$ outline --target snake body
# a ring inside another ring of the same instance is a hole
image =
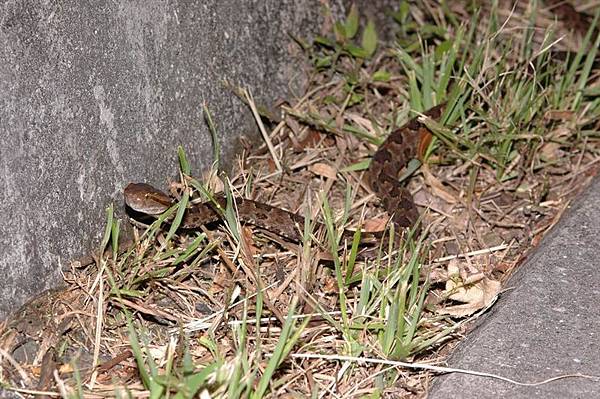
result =
[[[265,229],[296,242],[301,240],[300,232],[296,226],[304,226],[304,217],[288,211],[263,203],[238,197],[234,199],[240,220],[245,223],[251,224]],[[168,195],[146,183],[130,183],[124,190],[125,204],[136,212],[152,216],[158,216],[174,204],[172,200]],[[222,218],[221,214],[216,208],[214,203],[206,202],[195,204],[187,209],[179,227],[186,229],[195,229],[210,223],[216,222]],[[217,194],[214,198],[215,203],[219,205],[221,209],[225,209],[227,200],[223,194]]]
[[[414,117],[408,123],[392,132],[375,153],[365,175],[367,183],[380,199],[385,210],[392,215],[392,222],[399,228],[413,226],[420,216],[409,190],[399,182],[398,176],[411,159],[416,158],[431,138],[431,133],[418,117]],[[301,241],[304,222],[304,217],[294,213],[256,201],[235,197],[236,206],[239,217],[242,222],[258,226],[295,242]],[[174,204],[172,198],[147,183],[130,183],[124,190],[125,204],[134,211],[151,216],[157,216]],[[185,212],[180,227],[187,229],[195,229],[221,219],[221,214],[210,201],[190,206]],[[430,109],[424,115],[438,120],[442,111],[442,105]],[[222,195],[218,195],[213,199],[224,210],[226,205],[226,198]]]

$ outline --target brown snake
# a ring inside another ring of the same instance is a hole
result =
[[[366,174],[366,181],[380,199],[385,210],[392,215],[392,222],[399,228],[413,226],[420,216],[409,190],[399,182],[398,177],[400,173],[410,160],[419,156],[427,146],[431,138],[431,132],[417,117],[413,117],[408,123],[391,133],[375,153]],[[296,242],[301,241],[304,222],[304,217],[263,203],[241,198],[235,199],[240,221],[260,227]],[[133,210],[146,215],[157,216],[174,204],[171,197],[150,185],[143,183],[130,183],[124,190],[125,204]],[[194,229],[221,219],[221,215],[210,202],[193,205],[186,210],[180,228]],[[424,115],[436,120],[440,118],[443,104],[428,110]],[[223,195],[216,195],[214,200],[225,210],[226,200]]]

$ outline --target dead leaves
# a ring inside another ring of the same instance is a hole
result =
[[[456,305],[438,309],[437,313],[442,314],[446,314],[457,317],[463,317],[471,315],[479,310],[490,306],[495,300],[501,288],[500,282],[490,279],[486,275],[475,268],[466,264],[461,266],[457,259],[448,262],[447,275],[445,294],[449,299],[462,303],[461,305]]]
[[[432,194],[440,198],[449,204],[455,204],[461,201],[460,200],[458,194],[451,191],[451,189],[443,185],[441,181],[431,173],[429,167],[426,163],[421,166],[421,170],[423,174],[426,184],[431,188]]]
[[[365,219],[361,227],[362,231],[369,233],[376,233],[385,231],[388,225],[389,221],[389,217],[377,217],[373,218]]]
[[[316,163],[309,166],[309,170],[316,175],[330,179],[335,180],[336,178],[337,172],[336,168],[332,167],[332,166],[325,163]]]

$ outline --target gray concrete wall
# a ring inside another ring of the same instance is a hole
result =
[[[235,136],[254,131],[254,125],[246,108],[219,83],[225,78],[251,88],[259,102],[279,98],[288,89],[287,80],[297,68],[296,61],[288,57],[289,32],[305,36],[321,28],[321,4],[318,0],[202,1],[88,1],[54,2],[39,0],[4,1],[0,6],[0,219],[0,320],[31,296],[60,282],[60,265],[85,254],[97,245],[104,223],[106,206],[111,202],[121,205],[121,189],[130,181],[144,180],[160,185],[177,173],[176,147],[183,143],[197,172],[211,163],[211,143],[202,117],[201,102],[207,102],[219,127],[225,154],[232,154]],[[335,10],[342,15],[346,12],[342,1],[332,1]]]

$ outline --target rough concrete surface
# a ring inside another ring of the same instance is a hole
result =
[[[322,28],[322,2],[315,0],[268,0],[180,2],[158,1],[49,2],[42,0],[14,0],[0,3],[0,216],[3,221],[0,231],[0,320],[34,294],[57,284],[61,265],[73,258],[87,254],[99,242],[108,203],[122,204],[121,191],[128,181],[146,181],[164,187],[167,178],[177,176],[176,147],[183,144],[197,174],[212,163],[212,148],[207,128],[202,118],[201,103],[206,101],[217,123],[225,156],[232,155],[236,136],[256,132],[249,110],[220,83],[225,79],[251,89],[258,103],[269,104],[290,94],[288,79],[299,73],[297,61],[289,57],[289,49],[294,47],[287,32],[307,38]],[[347,1],[329,1],[335,16],[345,15]]]
[[[440,377],[435,381],[429,398],[600,398],[600,388],[600,178],[596,178],[592,186],[576,202],[528,260],[509,281],[508,286],[513,288],[502,296],[491,312],[461,345],[449,363],[453,367],[491,373],[524,382],[536,382],[560,375],[577,373],[598,376],[596,380],[577,378],[563,379],[535,387],[523,387],[494,379],[458,374],[452,374]]]

